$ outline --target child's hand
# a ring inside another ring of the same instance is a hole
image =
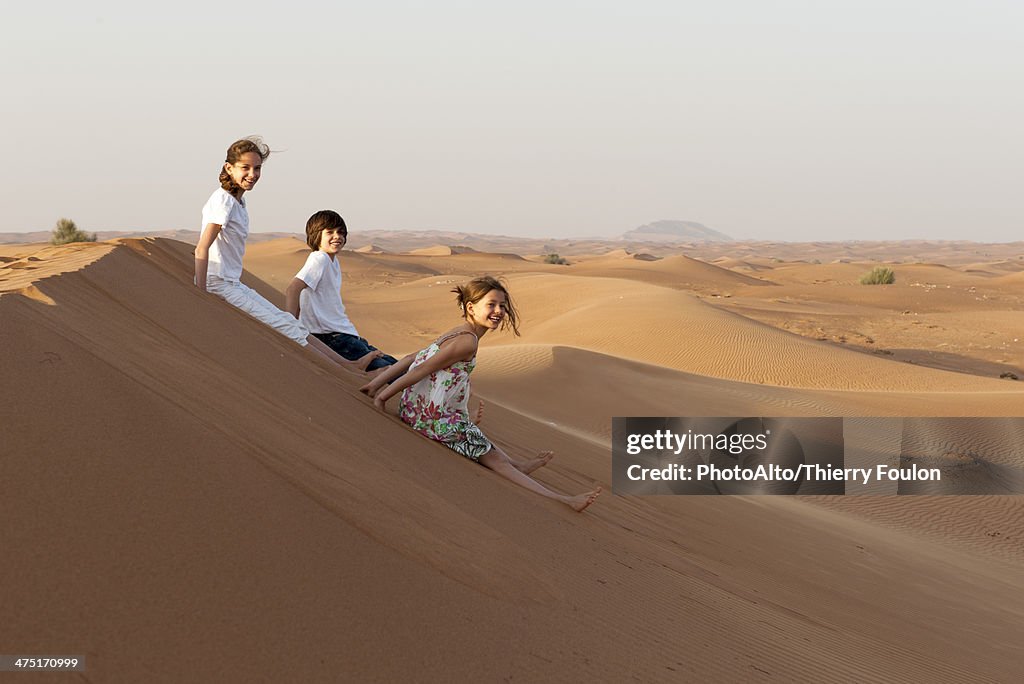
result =
[[[369,352],[365,355],[354,361],[345,361],[361,371],[366,371],[367,367],[376,359],[384,355],[384,353],[379,350],[374,350]]]
[[[374,404],[377,409],[383,412],[387,411],[386,410],[386,403],[387,399],[383,397],[383,392],[378,392],[374,398]]]

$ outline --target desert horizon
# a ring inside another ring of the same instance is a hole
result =
[[[710,243],[668,246],[581,243],[558,252],[569,264],[545,263],[546,241],[442,242],[356,234],[340,256],[345,305],[360,334],[396,357],[418,350],[460,319],[450,288],[481,273],[504,277],[521,313],[521,337],[495,332],[482,339],[472,389],[487,405],[482,428],[502,448],[524,454],[556,451],[537,479],[560,490],[606,489],[596,503],[580,514],[516,487],[413,431],[358,392],[362,376],[337,373],[308,351],[192,285],[193,244],[163,237],[116,238],[92,244],[0,244],[0,336],[4,345],[3,598],[7,616],[0,629],[5,652],[84,655],[89,681],[474,680],[579,681],[1013,681],[1022,654],[1024,502],[1019,496],[625,496],[611,491],[611,418],[618,416],[700,416],[1017,418],[1024,404],[1024,246],[1020,243]],[[964,431],[905,435],[926,456],[975,474],[993,464],[1017,477],[1024,466],[1021,434]],[[248,244],[243,280],[277,305],[310,249],[301,238],[276,236]],[[877,265],[896,272],[892,285],[863,285],[858,280]]]

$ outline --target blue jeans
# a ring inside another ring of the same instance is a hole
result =
[[[373,351],[377,351],[377,348],[369,344],[366,339],[345,333],[313,333],[316,338],[323,342],[337,354],[350,361],[354,361]],[[386,367],[398,362],[396,358],[386,354],[373,360],[365,370],[371,371]]]

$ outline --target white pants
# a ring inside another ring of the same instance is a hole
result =
[[[303,346],[307,345],[308,332],[302,324],[288,313],[280,310],[258,293],[247,286],[237,281],[224,280],[215,276],[210,276],[207,280],[207,290],[219,296],[232,305],[269,326]]]

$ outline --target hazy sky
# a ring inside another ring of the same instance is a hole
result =
[[[353,231],[382,228],[443,229],[535,236],[615,235],[657,219],[695,220],[738,238],[808,240],[924,238],[1001,241],[1024,240],[1024,4],[1019,0],[835,1],[605,2],[359,2],[328,7],[303,1],[142,4],[135,2],[23,2],[6,9],[0,31],[0,116],[5,134],[0,182],[0,232],[49,229],[63,215],[89,230],[199,228],[201,207],[213,190],[226,147],[239,136],[260,133],[275,150],[248,201],[254,230],[301,230],[309,213],[326,207],[341,211]]]

